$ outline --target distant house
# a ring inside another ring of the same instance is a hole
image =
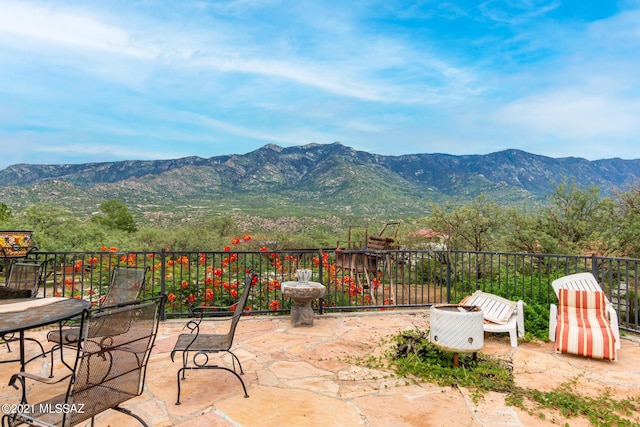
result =
[[[415,245],[416,249],[429,250],[446,250],[446,242],[448,237],[445,233],[431,229],[421,229],[409,234],[409,238]]]

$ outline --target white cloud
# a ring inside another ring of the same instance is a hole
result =
[[[2,6],[2,17],[0,21],[0,33],[4,33],[14,37],[40,43],[43,48],[61,47],[113,53],[140,58],[154,58],[158,52],[148,46],[136,45],[132,40],[131,34],[122,28],[104,23],[99,17],[90,14],[83,10],[60,7],[38,3],[3,1]]]
[[[154,152],[205,155],[237,153],[244,144],[252,149],[269,141],[281,145],[339,141],[357,147],[377,147],[376,152],[395,154],[434,150],[456,154],[480,153],[512,148],[539,147],[545,153],[569,152],[578,144],[601,144],[602,153],[631,152],[622,146],[640,134],[635,118],[640,116],[640,11],[636,5],[616,15],[590,23],[577,17],[556,18],[572,8],[553,0],[489,0],[482,3],[408,2],[282,2],[278,0],[241,0],[217,2],[182,0],[167,3],[159,0],[123,2],[69,0],[65,2],[0,0],[0,132],[5,140],[39,142],[38,155],[43,155],[42,147],[52,145],[60,148],[46,152],[52,162],[71,154],[63,149],[68,145],[80,156],[141,155]]]
[[[559,7],[561,3],[560,1],[540,0],[488,0],[480,4],[479,8],[485,16],[492,20],[507,23],[519,23],[530,20],[545,14]]]

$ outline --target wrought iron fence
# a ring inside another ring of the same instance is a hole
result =
[[[30,256],[44,262],[44,284],[39,291],[46,296],[56,295],[85,298],[95,303],[106,293],[112,270],[115,266],[136,265],[150,268],[143,297],[164,292],[170,297],[162,318],[189,315],[189,305],[203,304],[229,306],[234,303],[246,271],[252,268],[260,279],[255,283],[247,307],[255,313],[287,313],[292,303],[281,294],[280,285],[283,281],[295,280],[295,269],[312,269],[312,279],[327,286],[325,297],[313,304],[317,311],[393,309],[403,307],[422,307],[444,302],[456,302],[477,289],[501,295],[508,298],[547,304],[556,301],[550,283],[556,278],[576,272],[593,272],[618,312],[622,329],[640,332],[638,302],[640,260],[608,257],[486,252],[397,250],[385,251],[371,251],[320,249],[305,249],[273,252],[168,252],[33,252]]]

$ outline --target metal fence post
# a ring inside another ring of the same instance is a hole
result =
[[[446,273],[446,285],[447,303],[449,304],[451,301],[451,253],[448,249],[446,255],[447,256]]]
[[[323,272],[323,262],[322,255],[323,253],[321,249],[318,252],[318,269],[319,281],[322,282]],[[319,301],[318,314],[323,314],[323,306],[324,298],[320,298]],[[327,283],[326,287],[328,288]]]
[[[594,277],[598,278],[598,274],[597,269],[598,271],[597,264],[596,255],[597,254],[593,253],[591,255],[591,265],[592,273],[594,276]]]
[[[163,247],[160,254],[161,268],[160,287],[161,295],[165,295],[166,293],[166,249]],[[160,316],[161,320],[166,320],[166,304],[162,304]]]

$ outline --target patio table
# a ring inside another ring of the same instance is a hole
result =
[[[61,329],[63,322],[79,315],[90,307],[90,302],[82,299],[58,297],[48,298],[0,300],[0,335],[12,333],[19,333],[19,360],[21,373],[25,371],[25,366],[31,360],[25,360],[25,331],[31,329],[52,324],[59,323]],[[25,389],[23,386],[23,402]],[[9,361],[17,361],[13,359]]]

